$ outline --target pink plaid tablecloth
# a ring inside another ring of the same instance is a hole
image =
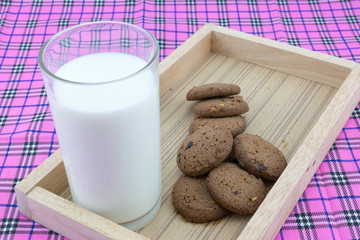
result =
[[[96,0],[88,1],[64,0],[60,1],[38,0],[29,1],[11,0],[1,0],[0,7],[0,219],[0,239],[63,239],[63,237],[20,215],[18,209],[13,187],[59,147],[47,99],[37,61],[38,52],[42,44],[55,33],[69,26],[92,21],[107,20],[125,21],[142,27],[150,31],[158,40],[160,47],[160,58],[163,59],[204,24],[209,22],[256,35],[354,61],[360,62],[360,0],[337,0],[274,0],[270,1],[260,0],[235,1],[231,0],[173,1],[157,0],[137,1],[133,0],[119,1]],[[302,196],[281,229],[276,239],[360,239],[360,105],[353,113]]]

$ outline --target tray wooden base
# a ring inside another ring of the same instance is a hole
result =
[[[295,47],[209,24],[207,24],[176,50],[160,63],[161,126],[162,152],[162,203],[159,213],[151,223],[136,233],[126,229],[71,202],[71,195],[69,190],[60,150],[57,151],[27,177],[17,185],[15,189],[20,210],[22,214],[71,239],[201,239],[272,239],[277,233],[309,182],[358,102],[360,95],[360,68],[357,63]],[[185,101],[186,92],[193,86],[213,82],[237,83],[242,89],[241,94],[249,104],[251,110],[245,114],[248,125],[246,132],[259,135],[266,139],[282,150],[290,163],[274,186],[267,184],[271,189],[263,203],[253,216],[240,216],[234,214],[222,220],[203,224],[187,223],[174,209],[170,199],[172,187],[181,174],[176,165],[176,152],[179,145],[188,133],[188,127],[195,116],[191,109],[194,103]]]

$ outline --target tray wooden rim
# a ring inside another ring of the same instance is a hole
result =
[[[190,72],[211,52],[220,53],[229,56],[236,57],[271,68],[339,88],[337,92],[308,135],[293,157],[286,169],[241,233],[238,239],[273,239],[290,213],[349,117],[359,100],[360,94],[360,81],[356,81],[360,75],[360,67],[357,63],[277,42],[210,24],[206,24],[184,43],[160,63],[160,96],[164,95],[178,81],[185,75]],[[58,150],[47,159],[15,187],[16,195],[20,212],[25,216],[69,238],[76,239],[148,239],[60,197],[52,192],[60,192],[67,181],[61,157],[61,151]],[[263,57],[265,51],[282,58],[278,61],[274,61],[271,54],[270,61]],[[56,182],[47,181],[56,175]]]

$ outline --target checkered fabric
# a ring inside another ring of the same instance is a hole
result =
[[[20,215],[14,193],[14,186],[59,147],[37,60],[38,51],[43,43],[54,34],[67,27],[91,21],[109,20],[122,21],[135,24],[150,31],[158,40],[160,48],[160,59],[164,58],[188,38],[205,23],[212,23],[293,45],[354,61],[360,62],[360,0],[275,0],[271,1],[259,0],[210,0],[204,1],[188,0],[176,1],[154,0],[141,1],[129,0],[122,1],[94,0],[85,1],[71,0],[26,0],[1,0],[0,5],[0,239],[64,239],[63,237]],[[360,239],[360,104],[355,110],[297,204],[281,229],[276,239]]]

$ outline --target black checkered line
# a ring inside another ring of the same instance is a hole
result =
[[[348,185],[350,184],[347,177],[345,172],[330,172],[331,177],[334,184],[335,185]]]
[[[349,24],[354,23],[358,23],[358,20],[356,16],[352,15],[350,16],[346,16],[346,19]]]
[[[318,4],[319,3],[318,0],[308,0],[308,3],[311,4]]]
[[[158,41],[157,39],[158,43],[160,49],[165,49],[166,47],[166,41],[163,39],[158,39]]]
[[[1,222],[0,235],[3,234],[15,234],[16,230],[19,220],[18,218],[3,218]]]
[[[21,178],[14,178],[13,183],[11,190],[11,193],[15,193],[15,186],[23,179]]]
[[[279,5],[287,5],[288,4],[287,0],[279,0],[277,1]]]
[[[11,4],[11,0],[1,0],[1,6],[10,6]]]
[[[74,0],[64,0],[63,3],[64,6],[73,6],[74,2]]]
[[[31,156],[36,155],[36,154],[38,147],[38,142],[36,141],[27,141],[29,142],[25,142],[22,154],[24,156]]]
[[[319,25],[323,25],[326,24],[325,19],[322,17],[314,17],[314,20],[315,24]]]
[[[226,26],[224,27],[229,26],[230,26],[230,23],[228,18],[219,18],[219,25],[222,26]]]
[[[57,235],[55,236],[59,235],[59,234],[51,230],[49,230],[48,234],[51,235]]]
[[[94,2],[94,6],[104,6],[105,5],[105,1],[103,0],[95,0]]]
[[[45,118],[47,114],[48,113],[44,112],[42,113],[35,113],[33,116],[33,117],[31,121],[33,122],[40,121],[44,121]]]
[[[23,64],[15,64],[14,66],[13,64],[12,73],[22,73],[24,71],[25,65]]]
[[[261,20],[260,18],[251,18],[251,25],[254,26],[261,26],[262,25]]]
[[[155,5],[165,5],[165,0],[155,0]]]
[[[42,87],[40,94],[40,97],[46,97],[47,96],[46,92],[45,87]]]
[[[5,89],[3,93],[2,99],[3,98],[15,98],[15,97],[17,90],[18,89]]]
[[[101,21],[101,18],[93,18],[92,17],[91,22],[94,22]]]
[[[282,18],[282,21],[284,25],[293,25],[293,21],[292,18],[288,17],[284,18]]]
[[[337,145],[334,143],[330,148],[330,150],[337,150]]]
[[[95,47],[100,45],[100,40],[91,40],[90,45]]]
[[[311,229],[315,228],[314,223],[314,222],[310,213],[295,213],[294,215],[295,217],[298,229]]]
[[[134,23],[134,18],[124,18],[123,21],[124,22],[132,24]]]
[[[125,3],[126,6],[135,6],[135,0],[126,0]]]
[[[197,25],[198,23],[198,22],[197,18],[187,18],[187,24],[192,25]]]
[[[360,108],[355,108],[353,112],[352,113],[351,117],[354,118],[360,118]]]
[[[248,5],[257,5],[257,0],[247,0]]]
[[[186,5],[196,5],[196,0],[186,0]]]
[[[27,29],[28,28],[32,28],[36,27],[37,23],[37,20],[28,20],[26,24]]]
[[[350,226],[360,226],[360,210],[343,210],[343,213],[347,222],[347,225]]]
[[[130,47],[130,42],[129,38],[121,38],[120,41],[120,46],[122,47],[126,47],[126,48]]]
[[[71,47],[70,46],[70,41],[69,37],[65,37],[67,38],[62,38],[64,39],[60,40],[59,44],[64,47],[67,48]]]
[[[227,1],[225,0],[217,0],[217,5],[226,5],[227,3]]]
[[[167,20],[163,17],[155,17],[155,23],[158,24],[164,24],[166,21]]]
[[[41,0],[33,0],[32,6],[42,6],[43,1]]]
[[[321,39],[324,45],[325,44],[334,44],[334,42],[332,38],[330,37],[322,37]]]
[[[59,19],[58,24],[58,26],[68,26],[69,24],[69,19],[67,18],[62,18],[64,19]]]
[[[291,45],[295,46],[299,46],[300,44],[299,39],[297,38],[288,38],[288,43]]]
[[[8,117],[7,115],[0,115],[0,126],[5,126],[6,121]]]
[[[30,50],[31,48],[32,43],[30,42],[21,42],[19,49],[20,50]]]
[[[5,22],[5,19],[0,19],[0,26],[3,26]]]

